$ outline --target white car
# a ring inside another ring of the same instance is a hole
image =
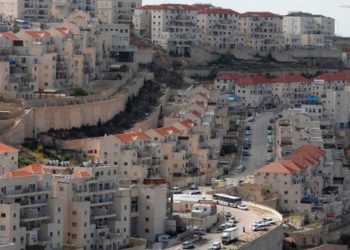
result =
[[[193,242],[187,241],[186,241],[182,243],[182,248],[185,249],[190,249],[194,248],[194,246]]]
[[[267,225],[261,224],[255,224],[257,225],[252,225],[251,228],[252,231],[266,231],[269,229],[265,226]]]
[[[227,222],[228,223],[236,223],[235,219],[231,217]]]
[[[221,243],[219,242],[214,242],[210,248],[208,249],[213,250],[220,250],[221,248]]]
[[[248,208],[245,204],[239,204],[238,203],[237,208],[241,210],[246,210],[244,211],[248,210]]]
[[[226,223],[227,227],[229,228],[234,227],[235,223],[235,221],[230,221]]]
[[[269,225],[276,224],[276,222],[271,218],[267,217],[263,217],[262,220],[264,222]]]

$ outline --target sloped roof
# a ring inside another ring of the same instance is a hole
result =
[[[225,74],[221,74],[215,79],[220,80],[239,80],[242,76],[240,74],[234,73],[223,73]]]
[[[12,32],[1,32],[0,35],[0,37],[4,37],[9,40],[15,41],[18,40],[22,40]]]
[[[161,136],[166,136],[171,135],[175,133],[177,134],[182,132],[173,126],[166,126],[168,127],[163,127],[154,129],[154,131],[160,135]]]
[[[140,141],[151,140],[151,137],[142,132],[127,132],[129,133],[118,134],[114,135],[116,138],[125,143],[127,142]]]
[[[18,149],[6,144],[2,143],[0,143],[0,152],[3,153],[15,153],[19,151]]]
[[[269,12],[247,12],[242,14],[241,13],[241,17],[274,17],[272,18],[276,17],[280,17],[282,16]]]

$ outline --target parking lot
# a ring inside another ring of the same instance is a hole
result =
[[[218,206],[219,221],[211,230],[211,232],[206,234],[202,236],[202,239],[194,241],[195,249],[206,250],[215,242],[221,242],[221,238],[222,232],[218,231],[219,226],[226,221],[224,213],[230,212],[233,217],[239,222],[235,224],[239,229],[239,240],[231,244],[223,246],[223,248],[229,249],[229,248],[244,242],[254,239],[267,232],[259,231],[253,232],[250,228],[253,223],[263,217],[270,217],[277,221],[278,219],[275,215],[265,210],[264,210],[250,206],[248,206],[249,210],[245,211],[230,207]],[[180,244],[166,249],[173,250],[177,250],[182,249],[182,245]],[[270,229],[276,226],[269,226]]]

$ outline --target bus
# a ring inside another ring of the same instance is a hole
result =
[[[235,207],[237,207],[237,205],[242,203],[242,199],[239,197],[237,197],[225,194],[219,193],[217,193],[213,195],[213,199],[218,201],[218,204],[226,206]]]

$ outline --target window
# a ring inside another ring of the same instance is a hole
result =
[[[284,200],[284,203],[287,204],[288,204],[288,200]]]
[[[73,210],[72,213],[72,215],[77,215],[77,211]]]
[[[288,193],[288,191],[284,191],[284,194],[287,195]]]
[[[150,199],[150,196],[148,195],[147,194],[146,199]]]
[[[75,223],[74,221],[72,224],[72,227],[76,227],[77,225],[76,221]]]
[[[16,230],[16,225],[13,225],[13,230]]]
[[[59,212],[61,212],[61,207],[58,207],[57,210]]]
[[[6,218],[6,214],[5,213],[1,213],[1,218]]]
[[[145,233],[149,233],[149,229],[145,229]]]
[[[6,230],[6,226],[4,225],[0,225],[0,231],[5,231]]]
[[[147,210],[151,209],[150,208],[147,204],[146,209]]]
[[[146,216],[145,221],[148,222],[149,220],[148,216],[147,218]]]

